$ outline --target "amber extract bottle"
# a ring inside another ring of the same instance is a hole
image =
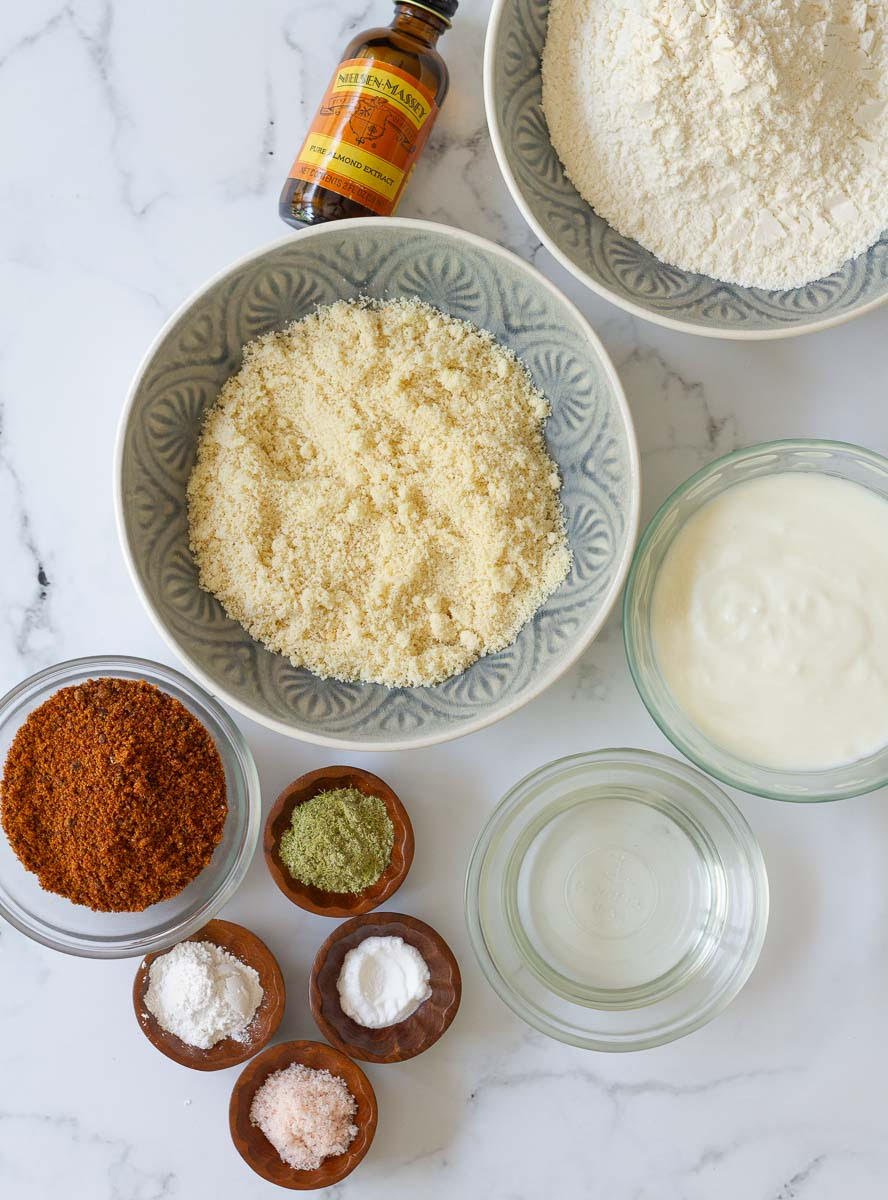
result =
[[[448,90],[448,70],[436,47],[437,39],[448,29],[459,0],[396,0],[394,19],[389,27],[376,28],[357,35],[345,48],[281,194],[279,213],[287,223],[299,227],[344,218],[394,214]]]

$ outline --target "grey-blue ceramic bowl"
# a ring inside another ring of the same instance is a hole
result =
[[[828,277],[789,291],[772,291],[740,287],[665,265],[633,240],[620,235],[593,211],[566,177],[551,142],[541,104],[541,56],[546,36],[548,0],[494,0],[485,46],[484,87],[487,118],[495,152],[506,183],[523,216],[547,249],[585,285],[630,313],[671,328],[709,336],[739,339],[777,338],[810,332],[839,324],[878,306],[888,298],[888,232],[868,251]]]
[[[23,934],[57,951],[93,959],[136,957],[162,950],[187,938],[213,918],[234,894],[246,875],[259,837],[261,821],[261,795],[258,775],[249,747],[230,715],[199,685],[166,665],[142,659],[109,655],[60,662],[29,677],[0,698],[0,762],[4,761],[15,737],[32,712],[62,688],[78,685],[99,677],[147,681],[183,704],[204,726],[215,743],[224,767],[228,808],[222,839],[208,864],[193,881],[178,894],[140,912],[97,912],[42,888],[36,876],[23,867],[5,836],[0,831],[0,915]]]
[[[336,222],[304,232],[250,255],[212,280],[171,317],[138,370],[123,414],[117,446],[116,503],[121,542],[135,585],[161,632],[201,683],[241,712],[278,731],[312,742],[350,749],[397,749],[441,742],[481,728],[507,715],[540,693],[574,662],[602,626],[623,584],[636,538],[640,487],[635,438],[621,385],[601,344],[580,312],[534,268],[496,245],[445,226],[394,218]],[[545,437],[564,477],[562,496],[574,561],[568,578],[511,645],[435,688],[397,689],[320,679],[255,642],[200,585],[188,545],[185,494],[202,419],[226,379],[239,368],[244,344],[325,304],[362,295],[381,298],[413,296],[486,329],[521,358],[553,407]]]

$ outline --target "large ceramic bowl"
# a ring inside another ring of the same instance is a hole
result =
[[[623,583],[636,536],[639,501],[639,472],[634,434],[620,383],[602,346],[581,314],[538,271],[499,246],[446,227],[415,221],[380,218],[338,222],[305,231],[251,255],[219,275],[185,304],[163,329],[136,375],[122,418],[117,450],[116,501],[121,542],[137,589],[163,635],[201,681],[239,711],[280,732],[322,744],[352,749],[394,749],[441,742],[500,720],[540,693],[579,656],[603,624]],[[381,298],[413,296],[486,329],[520,356],[553,406],[545,436],[564,477],[563,500],[574,561],[569,577],[507,649],[478,661],[463,674],[432,688],[398,689],[320,679],[255,642],[199,584],[188,545],[185,494],[203,416],[226,379],[239,368],[244,343],[311,312],[316,305],[361,295]]]
[[[472,945],[488,984],[515,1013],[540,1032],[574,1046],[600,1051],[621,1052],[645,1049],[681,1038],[710,1021],[732,1001],[751,974],[763,945],[768,917],[768,882],[761,851],[743,815],[724,792],[700,772],[666,756],[633,749],[611,749],[568,756],[534,770],[506,793],[479,835],[472,852],[466,879],[466,917]]]
[[[231,717],[204,689],[175,670],[154,662],[130,657],[100,656],[62,662],[29,677],[0,698],[0,766],[5,759],[16,734],[31,713],[60,689],[100,677],[146,681],[181,702],[204,725],[215,743],[225,771],[228,812],[221,840],[209,864],[178,894],[141,912],[97,912],[41,888],[37,877],[24,868],[0,830],[0,915],[23,933],[50,948],[81,957],[100,959],[145,956],[185,939],[208,923],[234,894],[248,870],[260,832],[261,799],[258,775],[249,747]]]
[[[827,278],[785,292],[738,287],[665,265],[633,240],[620,235],[592,210],[566,177],[551,142],[541,104],[541,56],[546,36],[548,0],[494,0],[485,48],[484,85],[487,118],[497,159],[508,187],[521,212],[547,249],[584,284],[630,313],[668,327],[709,336],[742,339],[776,338],[809,332],[838,324],[873,308],[888,299],[888,230],[874,247]]]

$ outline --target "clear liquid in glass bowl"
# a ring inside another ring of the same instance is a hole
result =
[[[573,803],[544,826],[527,849],[518,870],[516,900],[519,919],[534,957],[542,968],[588,996],[633,990],[669,973],[698,953],[706,935],[722,884],[720,866],[670,812],[641,793],[625,789],[620,793],[606,787],[581,791]]]
[[[575,755],[545,765],[516,784],[502,800],[475,843],[466,881],[466,916],[473,947],[489,983],[511,1009],[538,1030],[567,1043],[592,1049],[618,1051],[642,1049],[682,1037],[716,1016],[741,989],[758,959],[767,926],[768,884],[760,849],[740,811],[719,787],[693,768],[664,756],[620,748]]]

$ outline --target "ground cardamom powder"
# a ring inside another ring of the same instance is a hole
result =
[[[292,877],[303,884],[331,892],[355,894],[374,884],[389,864],[394,840],[394,829],[383,800],[353,788],[339,788],[322,792],[294,809],[290,827],[281,838],[279,846],[280,857]]]

